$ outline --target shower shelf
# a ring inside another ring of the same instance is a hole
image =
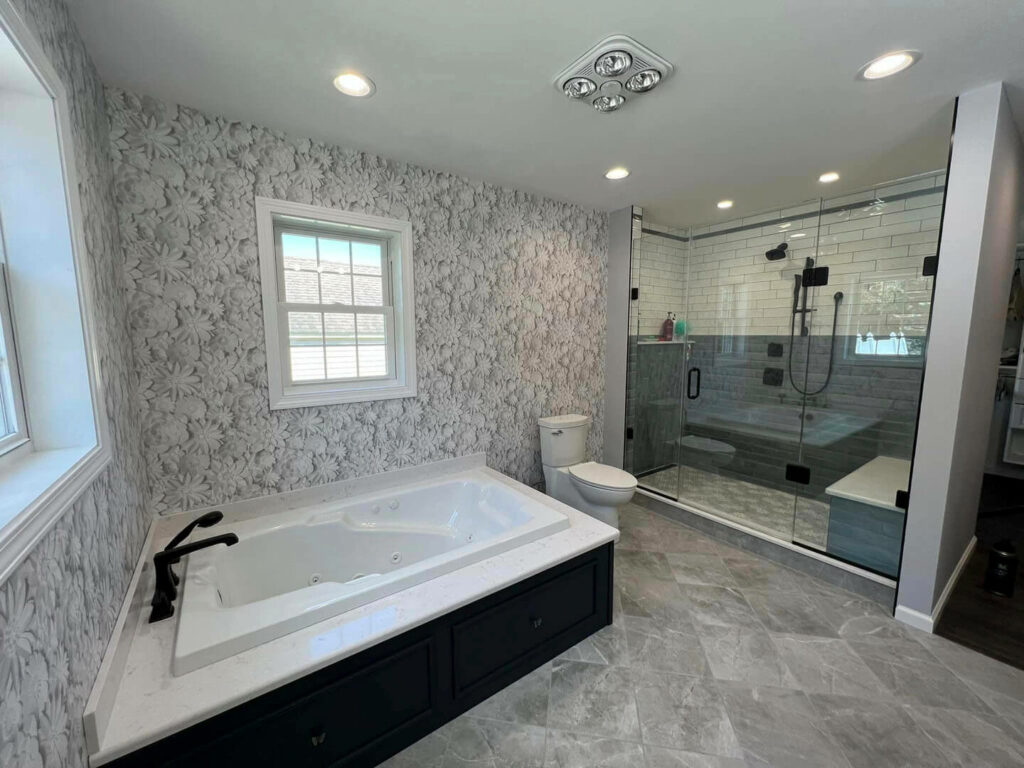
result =
[[[684,340],[662,341],[649,340],[644,341],[637,341],[636,344],[645,346],[649,345],[651,346],[658,345],[680,345],[688,343]]]

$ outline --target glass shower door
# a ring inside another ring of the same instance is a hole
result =
[[[809,484],[796,486],[793,542],[890,577],[897,573],[902,543],[906,500],[931,308],[934,261],[943,202],[944,174],[936,173],[875,188],[857,199],[824,200],[816,265],[829,268],[827,283],[822,280],[810,290],[810,353],[798,338],[796,352],[806,357],[805,393],[799,463],[809,469]]]
[[[803,399],[789,385],[788,321],[791,316],[794,275],[800,272],[807,252],[813,249],[817,234],[817,202],[693,230],[686,320],[688,328],[688,383],[678,449],[679,499],[702,510],[773,537],[791,540],[794,526],[794,491],[786,476],[788,465],[798,460]]]

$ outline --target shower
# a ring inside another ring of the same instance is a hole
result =
[[[765,257],[770,261],[780,260],[786,257],[786,252],[788,248],[788,243],[782,242],[776,247],[765,252]]]
[[[840,290],[833,295],[834,306],[833,319],[830,338],[829,359],[825,382],[815,391],[805,391],[796,384],[792,367],[796,318],[800,315],[801,337],[808,337],[808,359],[811,345],[810,329],[807,324],[807,314],[818,310],[808,307],[808,289],[814,286],[827,284],[828,267],[816,267],[813,258],[807,258],[803,272],[794,276],[793,306],[790,324],[790,339],[787,369],[789,380],[794,389],[802,396],[812,396],[820,394],[828,387],[832,374],[834,361],[835,341],[839,308],[844,296]],[[778,249],[784,254],[786,243],[781,243]],[[765,256],[770,259],[777,258],[770,255],[774,251],[768,251]]]

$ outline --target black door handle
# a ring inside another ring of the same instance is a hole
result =
[[[687,375],[687,398],[692,400],[698,398],[700,393],[701,375],[700,368],[695,367],[690,369]],[[694,374],[696,374],[696,387],[694,390]]]

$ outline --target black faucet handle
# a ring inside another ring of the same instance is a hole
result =
[[[185,544],[174,548],[169,547],[155,553],[153,560],[155,575],[155,586],[154,595],[151,602],[152,608],[149,621],[151,623],[173,616],[173,600],[177,598],[176,578],[171,566],[179,561],[184,556],[196,551],[220,544],[232,546],[238,542],[238,536],[232,532]]]

